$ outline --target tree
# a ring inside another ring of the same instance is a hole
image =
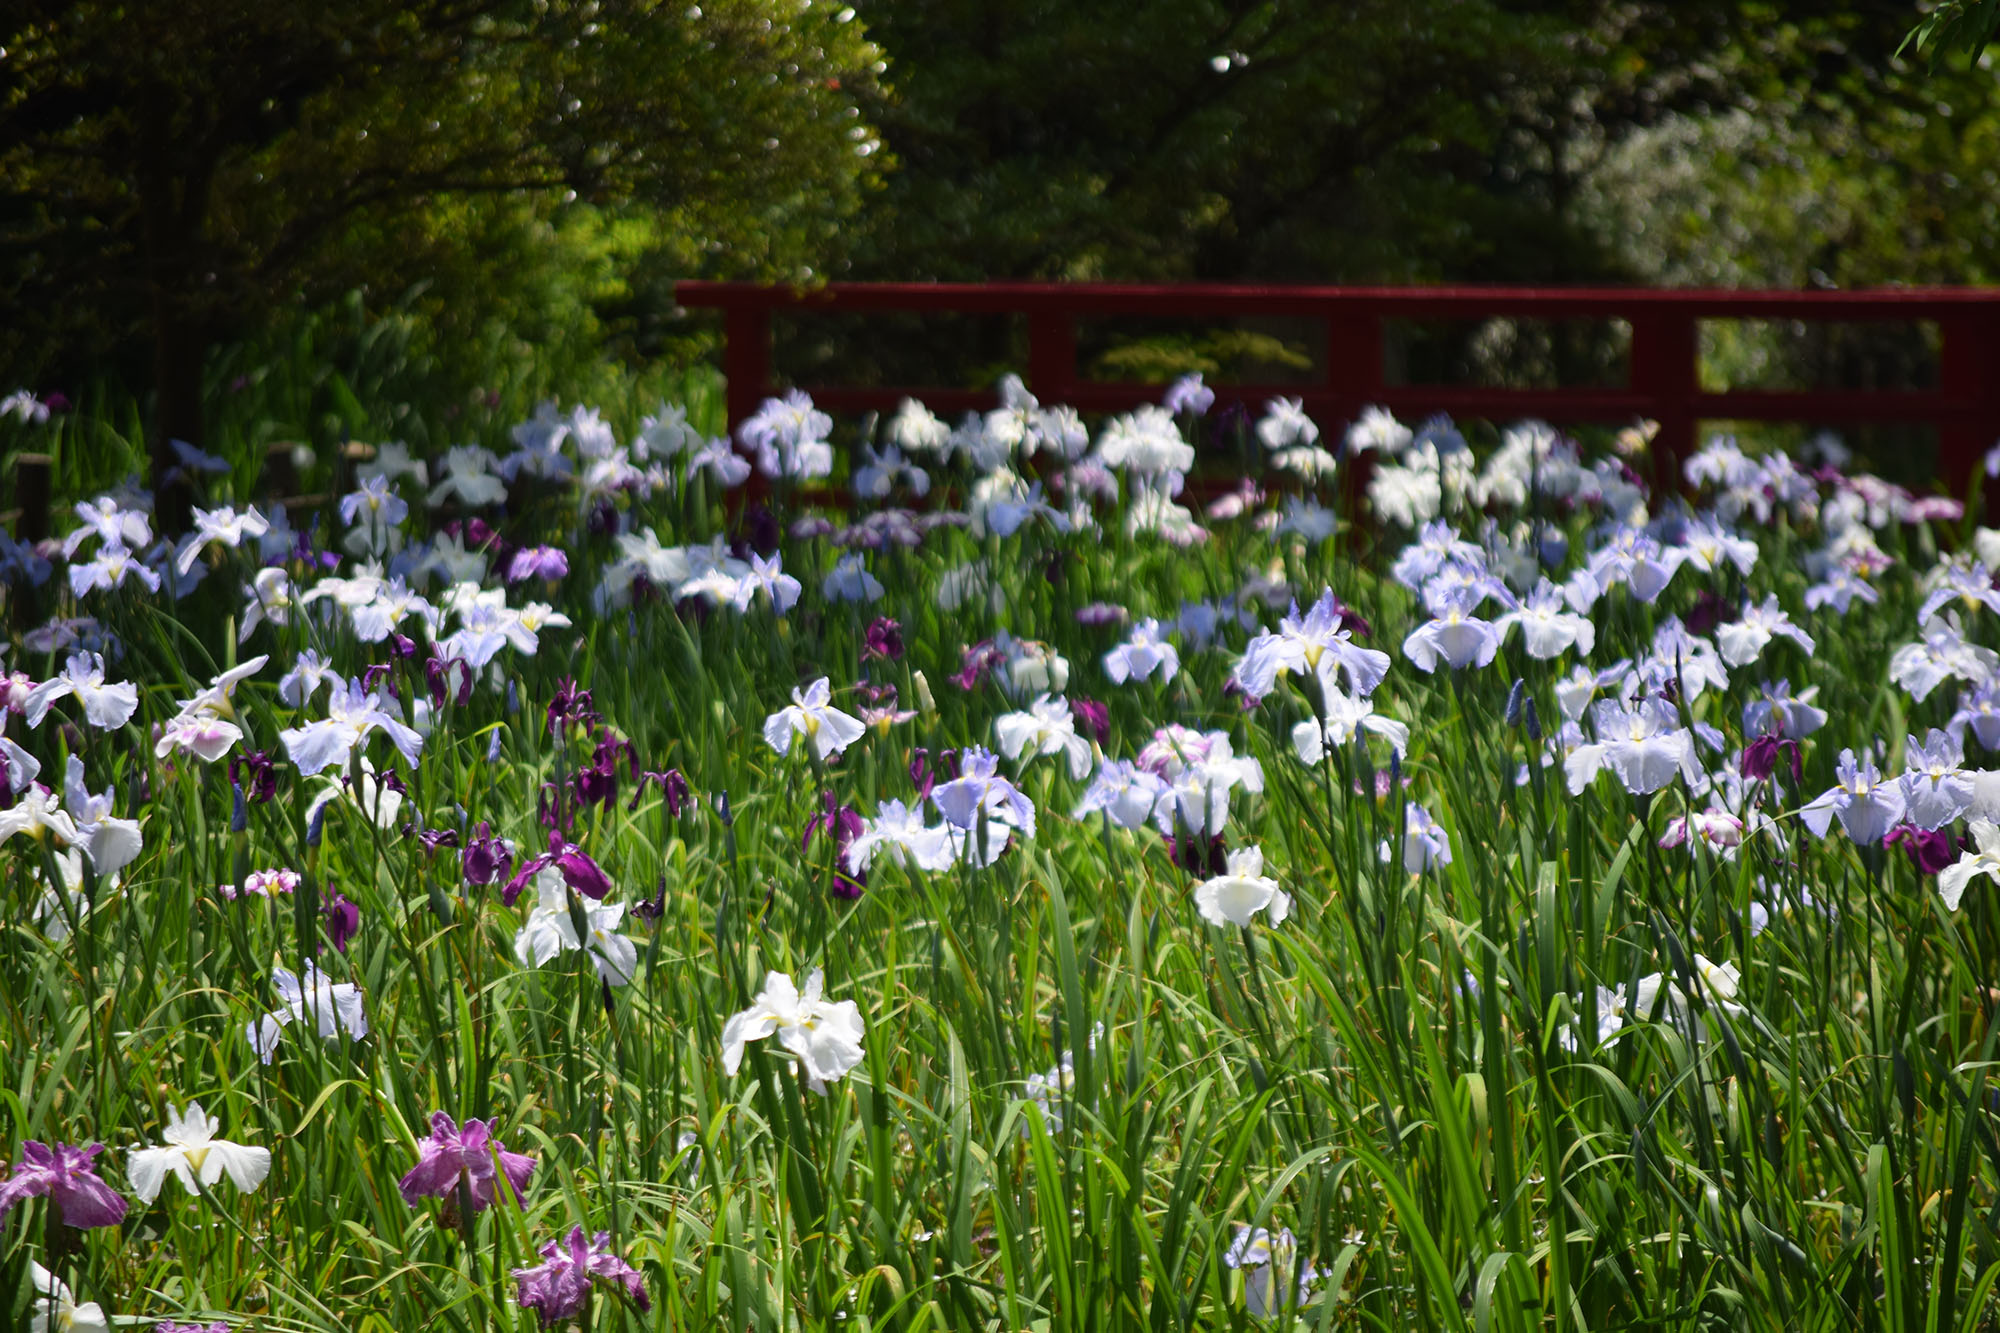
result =
[[[1794,0],[1462,0],[1421,6],[1394,0],[1158,0],[1137,8],[1117,0],[897,0],[871,11],[871,33],[887,50],[893,69],[865,106],[900,165],[856,232],[849,258],[856,275],[1306,279],[1326,281],[1616,279],[1623,259],[1570,215],[1586,153],[1679,113],[1703,115],[1748,105],[1772,87],[1817,86],[1886,62],[1907,23],[1905,7],[1879,0],[1836,8]]]
[[[441,198],[567,197],[655,210],[729,271],[788,271],[815,254],[871,175],[875,142],[857,107],[881,64],[851,9],[799,0],[362,0],[185,0],[171,5],[19,0],[0,11],[0,281],[16,344],[40,338],[102,356],[141,339],[151,348],[156,476],[165,474],[168,439],[202,440],[202,361],[216,340],[243,331],[274,306],[325,295],[386,258],[378,245]]]

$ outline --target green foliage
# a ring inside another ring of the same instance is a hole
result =
[[[1244,379],[1246,366],[1277,366],[1292,370],[1311,369],[1312,358],[1295,345],[1273,336],[1240,329],[1223,329],[1196,336],[1161,335],[1122,343],[1097,357],[1091,371],[1099,379],[1161,383],[1189,373]]]
[[[1504,708],[1515,674],[1551,720],[1563,664],[1525,658],[1517,635],[1492,667],[1427,677],[1399,660],[1374,704],[1412,729],[1397,788],[1366,738],[1308,769],[1290,748],[1317,691],[1295,675],[1249,712],[1224,691],[1233,653],[1188,649],[1180,676],[1110,693],[1111,754],[1132,754],[1167,720],[1222,732],[1263,766],[1264,792],[1232,795],[1232,844],[1257,843],[1294,901],[1288,921],[1237,931],[1207,924],[1160,837],[1070,815],[1080,789],[1051,757],[1010,765],[1039,806],[1039,828],[988,869],[924,874],[880,856],[860,901],[830,898],[831,843],[799,844],[827,789],[865,809],[907,788],[911,752],[983,742],[1016,699],[944,684],[966,644],[1003,625],[1048,637],[1084,694],[1117,630],[1079,624],[1073,608],[1101,598],[1161,617],[1271,567],[1305,591],[1332,583],[1390,645],[1425,615],[1357,525],[1318,542],[1273,539],[1246,516],[1189,551],[1126,534],[1029,527],[1007,548],[952,528],[874,557],[887,594],[872,612],[808,597],[790,615],[678,614],[663,599],[598,616],[588,592],[617,549],[554,487],[512,512],[512,536],[561,544],[572,567],[555,599],[577,622],[499,660],[506,681],[434,709],[403,814],[427,830],[493,825],[527,851],[542,845],[536,803],[591,757],[591,736],[550,731],[541,708],[568,676],[650,768],[682,767],[699,799],[672,816],[652,788],[583,810],[571,832],[616,880],[615,902],[660,896],[634,984],[607,994],[579,953],[524,967],[512,949],[527,910],[463,880],[457,858],[335,802],[318,849],[306,846],[304,804],[325,781],[289,773],[236,836],[220,767],[155,754],[149,729],[241,652],[275,656],[235,697],[252,746],[299,722],[274,681],[309,646],[348,670],[389,656],[338,615],[301,614],[235,642],[248,552],[211,552],[209,581],[177,607],[123,593],[87,603],[128,646],[114,674],[142,683],[142,710],[125,730],[48,725],[19,735],[51,762],[70,745],[147,837],[121,881],[86,880],[62,940],[38,917],[49,861],[26,837],[0,847],[0,1141],[107,1142],[106,1179],[190,1097],[275,1160],[263,1190],[163,1195],[55,1257],[45,1201],[21,1202],[0,1239],[8,1275],[39,1257],[112,1316],[303,1333],[530,1330],[508,1274],[573,1223],[600,1230],[645,1274],[652,1313],[601,1296],[579,1327],[605,1333],[688,1328],[1085,1333],[1238,1330],[1837,1329],[1985,1333],[2000,1262],[1993,1072],[2000,889],[1980,878],[1954,913],[1900,850],[1807,839],[1789,797],[1831,785],[1834,753],[1950,714],[1949,689],[1916,706],[1883,682],[1898,633],[1867,614],[1803,613],[1818,650],[1773,642],[1765,665],[1815,682],[1831,720],[1806,743],[1804,775],[1732,858],[1658,841],[1690,796],[1629,797],[1607,776],[1575,798]],[[819,1099],[760,1044],[733,1077],[721,1069],[719,1028],[770,971],[814,968],[866,1015],[865,1062]],[[850,681],[873,612],[900,620],[910,655],[866,669],[915,704],[915,670],[935,681],[936,707],[869,733],[834,766],[773,756],[757,733],[795,684],[825,672]],[[346,410],[371,425],[424,373],[399,323],[324,321],[313,345],[342,368],[309,375],[308,349],[243,390],[250,421]],[[462,1219],[396,1191],[432,1110],[490,1119],[507,1146],[540,1159],[526,1203]],[[1683,572],[1652,605],[1614,591],[1595,616],[1602,661],[1723,586],[1799,599],[1818,534],[1801,518],[1764,530],[1751,574]],[[268,974],[312,946],[331,976],[363,987],[372,1035],[324,1042],[296,1022],[264,1066],[243,1033],[272,1003]],[[1320,1274],[1306,1308],[1255,1321],[1225,1255],[1240,1225],[1290,1229]],[[1941,531],[1891,524],[1880,616],[1914,606]],[[1377,850],[1402,830],[1406,795],[1449,828],[1455,859],[1413,875]],[[665,544],[706,542],[722,508],[684,492],[634,504]],[[364,928],[343,955],[319,944],[313,895],[336,889],[361,907]],[[293,900],[224,899],[214,887],[271,864],[311,875]],[[939,607],[945,572],[990,559],[994,599]],[[1658,971],[1663,1003],[1600,1028],[1611,990]],[[784,565],[814,587],[838,552],[787,537]],[[1739,700],[1712,688],[1683,707],[1736,736]],[[1692,967],[1695,951],[1742,968],[1726,998]],[[1074,1067],[1044,1108],[1027,1087],[1068,1050]],[[1594,521],[1583,508],[1550,518],[1580,553]],[[406,701],[425,696],[419,667],[389,662]],[[19,1282],[0,1288],[0,1317],[27,1323]],[[8,663],[46,677],[51,655],[13,652]]]
[[[112,354],[150,369],[162,430],[198,439],[203,351],[216,340],[247,335],[269,317],[364,288],[382,303],[429,281],[437,333],[446,340],[500,319],[538,343],[533,321],[572,314],[578,301],[537,309],[553,286],[601,300],[628,297],[633,275],[650,270],[804,274],[867,180],[876,143],[855,105],[879,59],[850,10],[753,0],[684,5],[634,0],[366,0],[333,6],[220,0],[157,7],[33,0],[6,8],[0,26],[0,297],[12,312],[0,357],[17,375],[93,373]],[[632,342],[655,351],[660,335],[628,317]],[[594,207],[586,221],[565,212],[570,200]]]
[[[1982,55],[2000,28],[2000,4],[1993,0],[1935,0],[1930,10],[1908,35],[1905,46],[1928,59],[1934,71],[1950,53],[1959,52],[1975,57]]]

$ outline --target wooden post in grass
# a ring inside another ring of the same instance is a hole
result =
[[[45,539],[51,534],[52,458],[47,454],[31,453],[16,455],[14,482],[14,506],[18,513],[15,535],[17,540],[31,544]]]

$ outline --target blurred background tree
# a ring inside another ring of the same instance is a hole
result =
[[[153,388],[156,437],[203,440],[203,372],[214,347],[359,288],[384,302],[421,288],[418,304],[446,350],[488,317],[535,324],[558,271],[610,254],[621,277],[666,252],[679,270],[805,276],[868,179],[875,143],[856,106],[880,64],[851,9],[778,0],[344,0],[189,0],[155,5],[19,0],[0,9],[0,297],[9,311],[0,356],[14,373],[62,379],[108,363]],[[643,352],[645,321],[632,319],[619,332]]]

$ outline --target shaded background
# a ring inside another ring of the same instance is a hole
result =
[[[1999,125],[1989,58],[1938,45],[1936,66],[1899,50],[1924,11],[1916,5],[1648,0],[1502,3],[896,0],[892,3],[437,0],[196,0],[141,7],[24,1],[0,18],[0,382],[112,408],[129,435],[249,450],[272,439],[398,435],[426,448],[490,433],[541,396],[623,403],[712,393],[718,328],[670,301],[677,278],[1096,279],[1672,284],[1794,288],[1993,281]],[[902,319],[780,324],[776,364],[788,377],[984,384],[1021,363],[1021,332],[1003,321]],[[1703,375],[1712,386],[1923,385],[1936,376],[1934,331],[1914,326],[1800,328],[1726,324],[1706,330]],[[1500,322],[1395,329],[1390,374],[1408,383],[1606,383],[1623,374],[1621,328]],[[1086,329],[1085,368],[1102,377],[1163,379],[1183,368],[1275,379],[1311,373],[1314,332],[1280,325],[1153,323]]]

